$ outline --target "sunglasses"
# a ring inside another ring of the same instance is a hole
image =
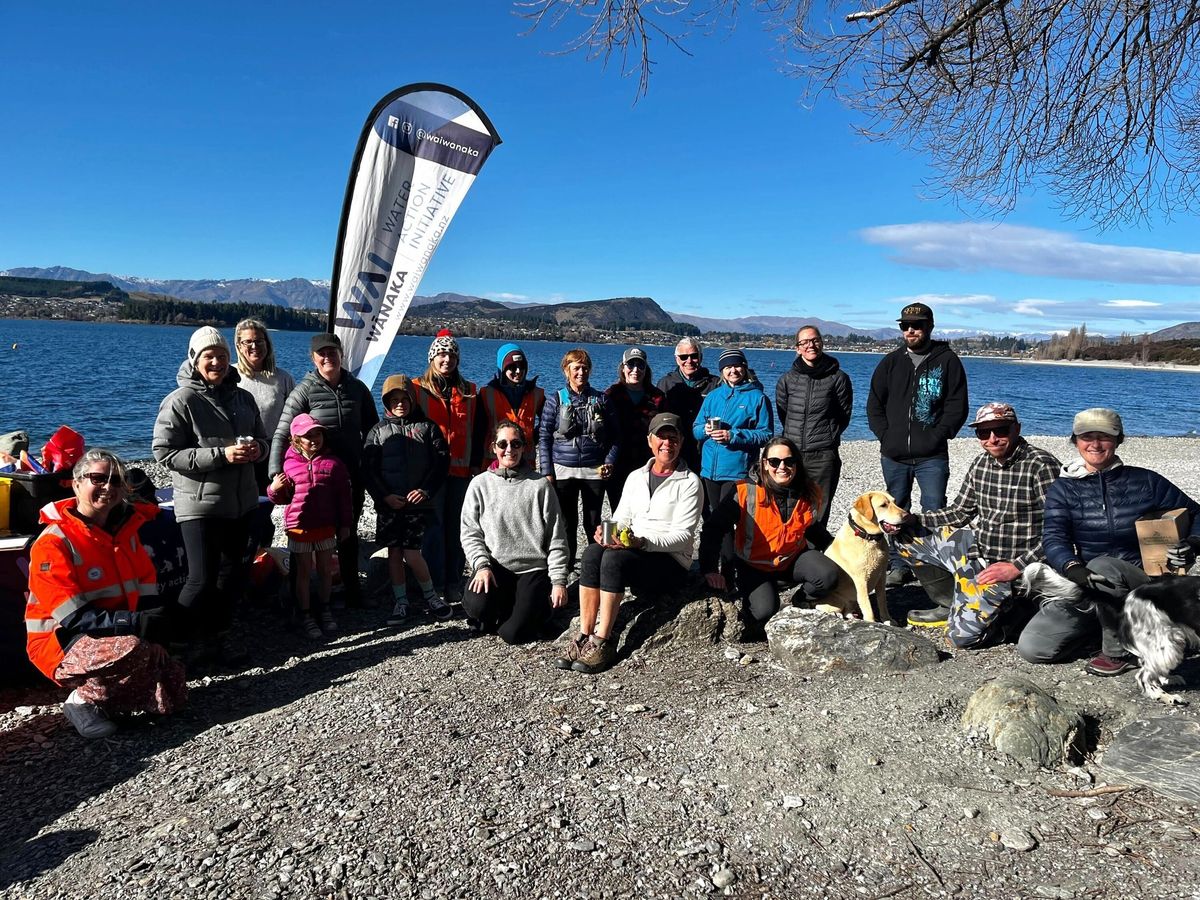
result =
[[[899,330],[902,332],[906,332],[911,330],[918,331],[927,331],[930,327],[930,323],[926,322],[908,322],[899,324]]]
[[[701,359],[701,354],[697,353],[692,353],[688,354],[677,354],[676,358],[681,361],[689,361],[687,360],[698,361]]]
[[[976,430],[977,437],[981,440],[987,440],[993,435],[1000,438],[1004,438],[1010,436],[1012,430],[1011,425],[1004,425],[1002,426],[991,426],[977,427]]]
[[[797,341],[797,348],[804,348],[808,347],[821,346],[824,342],[820,339],[805,339]]]
[[[781,466],[789,468],[794,468],[798,465],[796,458],[792,457],[781,458],[777,457],[766,457],[765,462],[772,468],[780,468]]]
[[[645,368],[645,362],[639,359],[634,359],[628,361],[622,364],[627,368]]]
[[[525,441],[521,439],[513,439],[509,441],[502,439],[495,441],[495,447],[502,452],[505,451],[511,447],[514,450],[521,450],[525,445]]]
[[[114,472],[105,473],[99,472],[89,472],[82,475],[80,480],[87,480],[93,487],[101,487],[107,484],[113,486],[119,487],[123,484],[118,475]]]

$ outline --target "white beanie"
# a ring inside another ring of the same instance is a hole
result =
[[[220,347],[228,354],[230,349],[226,340],[219,330],[211,326],[203,326],[195,331],[190,338],[188,348],[188,359],[194,366],[197,358],[204,350],[213,347]]]

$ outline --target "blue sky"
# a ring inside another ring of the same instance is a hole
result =
[[[747,13],[735,31],[692,42],[690,57],[660,45],[649,95],[635,103],[636,79],[577,55],[553,55],[573,33],[541,30],[530,37],[506,0],[441,0],[437,3],[217,3],[7,4],[0,33],[0,110],[7,138],[0,142],[0,268],[55,265],[159,278],[262,277],[328,279],[349,163],[364,119],[376,101],[395,86],[418,81],[443,81],[474,97],[503,137],[442,242],[418,292],[450,291],[502,299],[553,301],[648,295],[670,310],[713,316],[809,315],[864,327],[888,325],[904,303],[919,297],[935,307],[939,327],[1049,332],[1086,321],[1093,331],[1136,333],[1200,317],[1198,231],[1192,219],[1117,232],[1099,232],[1059,217],[1045,197],[1028,196],[1001,222],[972,218],[948,201],[925,199],[928,172],[919,156],[854,135],[852,116],[830,99],[804,109],[798,83],[782,75],[773,38]]]

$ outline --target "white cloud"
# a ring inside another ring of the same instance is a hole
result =
[[[488,299],[497,301],[514,302],[527,302],[531,299],[526,295],[504,292],[494,292],[483,295]]]
[[[878,226],[865,229],[860,233],[867,242],[896,250],[894,259],[902,264],[948,270],[975,271],[992,269],[1036,276],[1110,282],[1162,285],[1200,285],[1200,254],[1081,241],[1072,235],[1045,229],[999,224],[927,222]]]
[[[936,310],[938,305],[965,306],[979,306],[992,305],[997,302],[997,298],[988,294],[925,293],[921,294],[894,298],[888,302],[902,306],[918,302],[927,304]]]
[[[1164,304],[1150,301],[1136,300],[1118,300],[1104,301],[1101,306],[1112,308],[1155,308],[1163,306]]]

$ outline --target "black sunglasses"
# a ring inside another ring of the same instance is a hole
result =
[[[113,486],[121,486],[123,483],[116,472],[101,473],[103,472],[90,472],[82,474],[81,479],[86,479],[93,487],[100,487],[107,484]]]
[[[689,354],[677,354],[676,358],[681,361],[693,360],[698,361],[701,359],[701,354],[697,353],[691,353]]]
[[[986,440],[993,435],[1002,438],[1010,436],[1012,429],[1011,425],[1003,425],[1001,426],[985,426],[975,428],[977,436],[981,440]]]
[[[927,331],[930,327],[930,323],[922,321],[923,322],[903,322],[899,324],[899,330],[902,332],[906,332],[910,330]]]
[[[645,362],[640,359],[631,359],[631,360],[624,362],[623,365],[628,368],[634,368],[645,367]]]
[[[495,447],[502,452],[506,450],[510,447],[515,450],[521,450],[525,445],[525,441],[521,439],[512,439],[510,442],[503,439],[495,440]]]
[[[796,468],[797,462],[795,457],[780,458],[778,457],[766,457],[765,462],[772,468],[778,468],[782,466],[789,468]]]

